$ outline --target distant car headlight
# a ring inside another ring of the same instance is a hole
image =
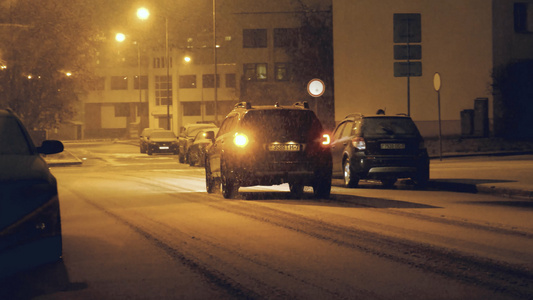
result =
[[[247,136],[244,134],[240,133],[236,133],[234,139],[234,144],[239,147],[243,148],[244,147],[248,144],[249,141]]]

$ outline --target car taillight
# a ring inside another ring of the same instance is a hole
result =
[[[324,145],[330,145],[330,138],[329,134],[324,134],[322,135],[321,144]]]
[[[241,148],[246,146],[248,143],[248,137],[244,134],[240,133],[236,133],[233,141],[236,146],[241,147]]]
[[[366,144],[364,138],[360,137],[356,137],[352,139],[352,143],[354,147],[360,150],[365,150],[366,148]]]

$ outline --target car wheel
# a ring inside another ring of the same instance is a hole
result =
[[[233,198],[238,189],[238,186],[236,185],[234,180],[227,169],[226,162],[223,160],[221,160],[221,166],[220,170],[221,174],[221,191],[224,198],[229,199]]]
[[[344,160],[343,171],[344,186],[349,188],[353,188],[358,186],[359,179],[357,176],[353,171],[353,169],[350,163],[350,159],[348,158]]]
[[[383,186],[388,187],[393,187],[397,180],[397,178],[393,178],[393,177],[391,178],[385,178],[381,179],[381,183],[382,181]]]
[[[303,195],[304,189],[304,185],[300,183],[298,183],[290,182],[289,185],[290,193],[295,196],[297,197],[301,197]]]
[[[329,172],[325,170],[317,173],[313,187],[314,196],[317,198],[321,198],[325,199],[329,198],[332,184],[331,181],[332,178],[330,170]]]
[[[212,177],[211,169],[209,163],[206,163],[205,169],[206,179],[206,187],[207,193],[212,193],[216,192],[217,186],[217,182],[219,186],[220,185],[219,181],[216,179]]]

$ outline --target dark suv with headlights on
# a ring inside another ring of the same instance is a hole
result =
[[[370,116],[359,114],[353,114],[347,116],[336,128],[333,134],[331,146],[333,165],[333,178],[344,178],[344,185],[348,187],[356,187],[360,179],[374,179],[379,180],[386,186],[393,186],[398,178],[411,178],[418,186],[425,186],[429,179],[429,158],[424,142],[415,124],[410,117],[401,115],[389,116],[380,114]]]
[[[148,155],[152,155],[154,153],[171,153],[177,155],[178,153],[178,140],[176,136],[172,131],[168,130],[155,130],[148,133],[146,151]]]
[[[62,241],[59,203],[56,179],[51,173],[41,154],[53,154],[63,151],[63,145],[60,141],[50,140],[44,141],[40,147],[35,147],[28,133],[19,118],[10,110],[0,110],[0,278],[6,277],[18,272],[44,264],[60,260],[62,253]]]
[[[235,105],[233,111],[228,114],[222,124],[216,137],[210,136],[214,143],[207,149],[205,166],[206,174],[206,188],[208,193],[213,193],[220,185],[222,193],[225,198],[230,198],[237,192],[239,187],[259,185],[276,185],[288,183],[292,194],[299,195],[303,194],[304,186],[312,186],[316,197],[329,198],[331,187],[331,155],[329,147],[329,136],[324,134],[322,126],[315,114],[309,108],[306,102],[296,104],[292,106],[281,106],[277,104],[272,106],[253,106],[248,102],[242,102]]]

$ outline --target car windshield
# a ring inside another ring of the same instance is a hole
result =
[[[311,139],[317,138],[320,134],[322,130],[320,123],[312,111],[302,110],[281,110],[250,110],[245,116],[242,123],[243,130],[250,130],[260,134],[270,141],[278,140],[291,141],[298,141],[305,142]]]
[[[173,132],[167,131],[154,131],[156,132],[152,132],[150,135],[151,138],[173,138],[175,139],[176,137]]]
[[[412,137],[419,136],[419,132],[416,126],[412,120],[408,118],[386,117],[367,117],[363,123],[362,128],[363,136],[368,137],[392,136],[399,137]]]
[[[30,155],[31,153],[30,147],[27,141],[23,132],[18,123],[14,118],[8,117],[0,117],[0,155]]]

